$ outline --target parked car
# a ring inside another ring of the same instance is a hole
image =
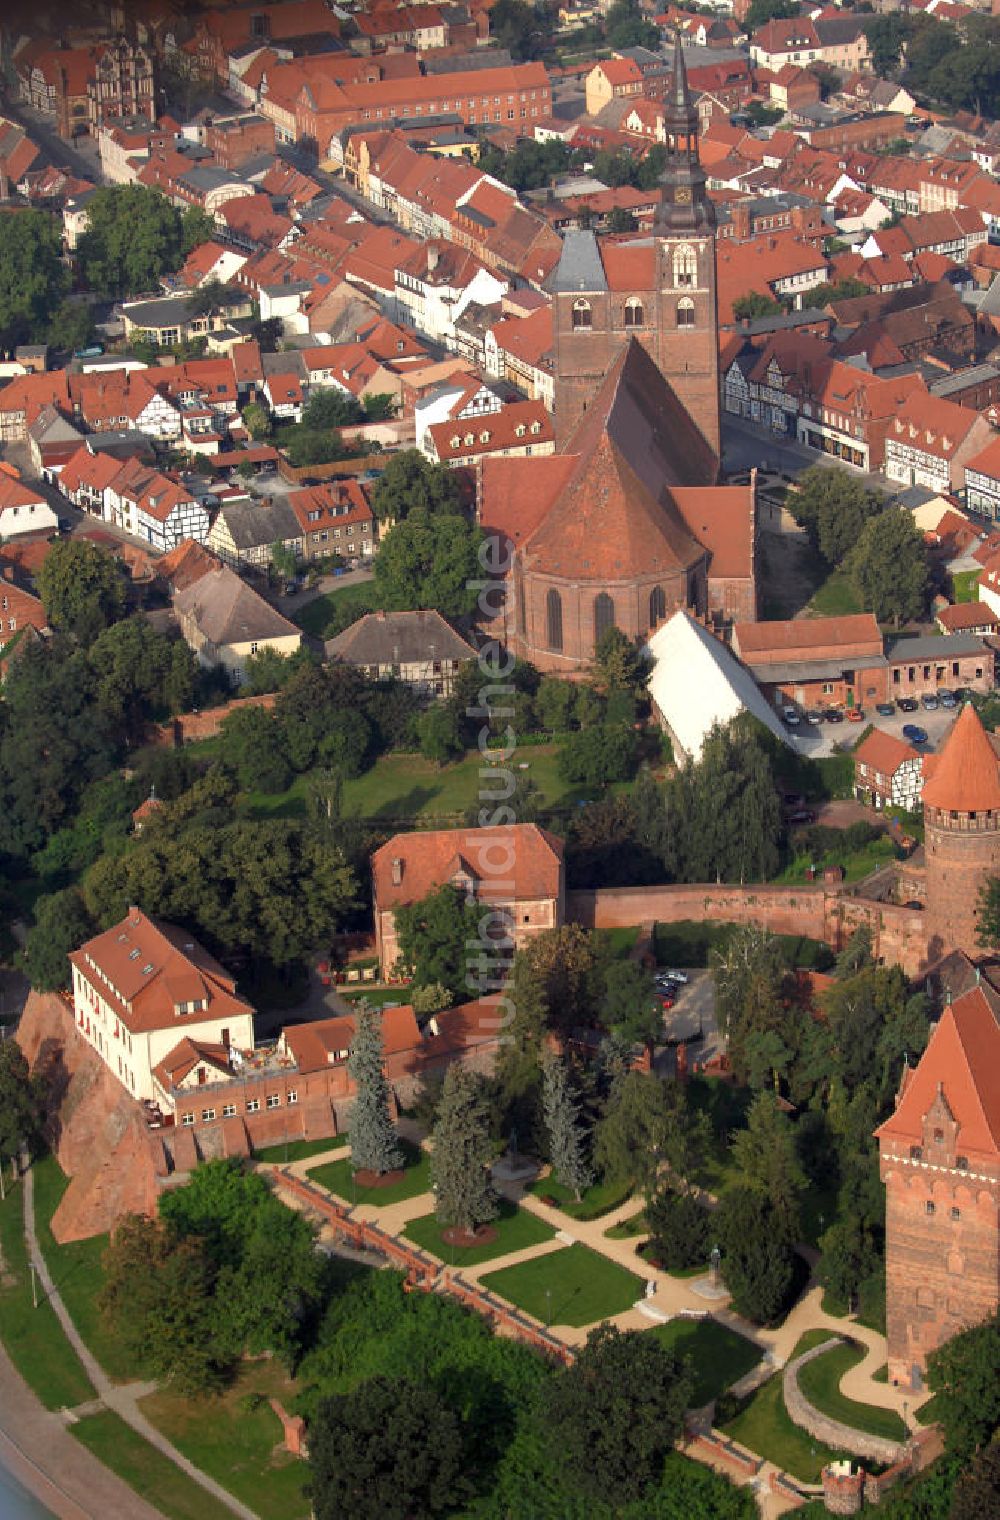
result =
[[[918,711],[918,703],[914,698],[904,697],[898,700],[898,706],[900,711],[908,713]]]
[[[952,690],[957,703],[961,704],[970,700],[972,695],[971,690],[966,687],[959,687]]]
[[[930,711],[937,710],[938,706],[938,699],[936,695],[932,693],[924,693],[921,698],[921,703],[924,709]]]
[[[813,810],[806,808],[798,808],[789,815],[788,820],[789,824],[795,826],[813,825],[816,821],[816,815]]]
[[[664,973],[665,978],[680,985],[686,985],[689,980],[688,973],[682,970],[671,969]]]
[[[876,705],[876,712],[881,716],[886,717],[893,716],[895,711],[895,705],[891,702],[884,702]]]
[[[785,707],[782,711],[782,717],[787,726],[798,726],[801,720],[798,711],[792,707]]]
[[[865,715],[864,710],[860,707],[854,707],[847,710],[846,716],[848,721],[854,723],[859,723],[864,721]]]
[[[834,708],[828,708],[823,715],[825,721],[831,723],[841,723],[844,719],[844,714],[841,710]]]
[[[927,742],[928,736],[925,730],[914,724],[904,724],[902,731],[903,735],[911,744],[918,745],[923,744]]]
[[[661,993],[659,996],[660,1005],[664,1012],[669,1011],[675,1006],[675,1000],[674,996],[666,993]]]
[[[818,710],[807,710],[806,715],[807,723],[811,725],[820,725],[823,721],[823,716]]]
[[[951,690],[943,689],[938,691],[938,699],[941,707],[947,709],[952,709],[958,707],[958,702],[955,695]]]
[[[60,532],[67,533],[71,533],[74,525],[72,521],[65,517],[58,518],[58,528]]]

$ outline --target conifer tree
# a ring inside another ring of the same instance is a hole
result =
[[[481,1078],[456,1065],[449,1068],[444,1081],[435,1127],[431,1169],[436,1195],[436,1213],[440,1225],[469,1233],[498,1215],[498,1202],[490,1171],[492,1148],[489,1130],[489,1108]]]
[[[570,1084],[564,1061],[552,1051],[543,1058],[543,1080],[542,1105],[549,1145],[549,1154],[554,1174],[562,1184],[573,1190],[577,1203],[594,1178],[587,1163],[585,1136],[579,1122],[579,1105]]]
[[[391,1119],[389,1105],[389,1087],[383,1071],[384,1058],[380,1015],[363,1002],[358,1005],[355,1020],[355,1033],[348,1061],[348,1071],[356,1086],[356,1097],[349,1125],[353,1171],[365,1170],[382,1174],[401,1167],[404,1159]]]

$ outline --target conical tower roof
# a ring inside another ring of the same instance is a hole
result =
[[[679,31],[675,35],[674,51],[670,84],[664,103],[671,117],[692,117],[697,125],[697,117],[690,94]]]
[[[974,706],[968,703],[963,708],[940,754],[924,764],[930,774],[923,787],[923,804],[945,811],[970,812],[1000,811],[1000,763]]]

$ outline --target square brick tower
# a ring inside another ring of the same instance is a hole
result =
[[[667,157],[652,237],[599,240],[589,231],[566,233],[561,260],[547,283],[553,297],[555,365],[555,415],[557,448],[563,448],[626,343],[633,337],[642,344],[691,415],[717,459],[720,455],[720,387],[718,361],[715,226],[715,207],[707,195],[706,178],[698,157],[698,114],[690,96],[680,42],[676,42],[672,78],[664,104]]]
[[[946,1008],[916,1069],[905,1069],[894,1113],[876,1132],[880,1153],[880,1173],[886,1188],[886,1267],[888,1370],[891,1383],[921,1390],[928,1353],[962,1330],[987,1318],[1000,1302],[1000,1033],[993,991],[980,982]]]
[[[940,754],[925,757],[922,799],[925,825],[927,957],[932,963],[956,948],[974,957],[982,952],[977,939],[977,903],[980,888],[991,875],[1000,875],[1000,760],[974,708],[968,703],[962,710]]]

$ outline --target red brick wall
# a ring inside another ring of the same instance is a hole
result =
[[[705,604],[705,560],[703,556],[686,574],[679,572],[672,576],[650,575],[629,582],[573,581],[536,574],[519,566],[514,575],[524,583],[525,632],[520,632],[520,594],[516,593],[507,609],[508,622],[514,625],[518,647],[541,669],[564,671],[592,663],[594,652],[594,607],[600,593],[610,595],[614,603],[616,624],[629,638],[644,637],[650,632],[650,594],[657,585],[663,590],[668,615],[677,608],[694,604],[701,611]],[[549,589],[555,589],[561,598],[563,643],[561,654],[551,650],[548,643],[547,600]]]
[[[175,747],[216,736],[220,732],[223,721],[230,713],[248,706],[257,706],[269,709],[274,706],[276,694],[269,693],[233,700],[219,707],[196,713],[183,714],[166,724],[158,726],[154,732],[153,743]]]
[[[857,927],[866,922],[872,929],[876,955],[914,975],[923,970],[927,962],[925,915],[919,910],[855,897],[827,886],[719,886],[695,885],[603,889],[567,893],[567,919],[591,927],[620,927],[651,922],[670,923],[684,920],[757,923],[775,933],[802,935],[827,942],[835,950],[841,950]]]

